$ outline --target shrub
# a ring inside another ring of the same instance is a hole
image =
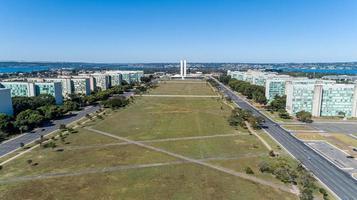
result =
[[[245,170],[246,174],[254,174],[254,172],[250,167],[246,167]]]
[[[269,156],[273,157],[277,156],[276,155],[273,150],[270,150],[269,152]]]
[[[273,171],[272,167],[268,162],[264,161],[260,162],[258,165],[259,169],[262,173],[266,172],[271,173]]]
[[[297,112],[296,115],[297,119],[300,121],[308,123],[312,123],[313,122],[312,120],[312,116],[310,112],[304,111],[299,111],[301,112]]]
[[[52,148],[52,149],[56,147],[57,146],[55,142],[53,141],[51,141],[43,145],[43,148]]]

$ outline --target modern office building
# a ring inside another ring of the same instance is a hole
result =
[[[80,77],[74,78],[70,76],[62,76],[58,78],[28,78],[27,80],[31,82],[46,82],[50,83],[53,82],[57,82],[61,83],[62,89],[62,93],[63,97],[67,97],[71,94],[75,94],[90,95],[90,82],[89,78]]]
[[[111,87],[113,86],[117,86],[122,84],[122,74],[120,72],[116,71],[106,71],[105,74],[107,74],[109,77],[110,81],[110,85]]]
[[[1,82],[0,85],[1,88],[6,88],[11,89],[11,96],[13,97],[20,96],[25,97],[29,97],[36,96],[35,89],[35,85],[34,83],[24,82]]]
[[[13,115],[13,108],[11,96],[11,90],[9,89],[4,88],[0,88],[0,114]]]
[[[125,81],[130,84],[130,83],[141,82],[141,77],[145,76],[143,71],[116,71],[122,75],[122,80]]]
[[[47,94],[51,95],[55,98],[56,104],[62,104],[63,102],[62,90],[62,86],[60,82],[55,82],[49,83],[45,82],[47,83],[35,83],[35,92],[36,96],[43,94]]]
[[[62,90],[62,86],[60,82],[47,83],[45,82],[1,82],[0,85],[1,88],[6,88],[11,89],[11,96],[14,97],[19,96],[28,97],[37,96],[41,94],[47,94],[51,95],[55,98],[56,102],[56,104],[61,104],[63,103]]]
[[[257,71],[251,70],[249,70],[245,72],[243,71],[228,71],[227,75],[231,75],[231,78],[239,80],[248,82],[255,85],[263,86],[266,88],[265,91],[265,95],[268,101],[272,101],[273,100],[275,96],[281,96],[285,95],[285,82],[288,80],[294,79],[293,78],[287,75],[279,75],[276,73]],[[307,78],[302,78],[305,79]]]
[[[62,87],[62,93],[63,97],[67,97],[70,94],[72,94],[73,86],[72,81],[71,83],[71,79],[67,78],[47,78],[42,80],[44,80],[44,82],[60,82]]]
[[[324,81],[321,80],[313,82],[307,83],[287,81],[286,86],[286,91],[287,99],[286,108],[287,112],[293,115],[300,111],[306,111],[311,113],[314,117],[327,116],[337,116],[356,117],[357,115],[356,111],[357,101],[357,91],[356,85],[352,84],[338,84],[333,81]]]
[[[73,85],[73,88],[72,93],[76,94],[89,95],[90,95],[90,90],[91,92],[90,85],[90,78],[71,78],[71,81]]]
[[[94,77],[96,85],[96,88],[100,88],[102,90],[107,90],[110,86],[110,76],[106,74],[100,73],[94,73],[90,75],[90,76]]]

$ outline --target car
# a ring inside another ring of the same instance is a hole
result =
[[[349,155],[345,157],[353,159],[355,157],[353,156]]]

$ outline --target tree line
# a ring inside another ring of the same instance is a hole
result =
[[[266,104],[267,102],[267,100],[265,96],[265,87],[251,84],[248,82],[239,80],[231,79],[230,81],[229,79],[228,85],[234,90],[242,94],[248,98],[249,99],[251,99],[256,102],[262,104]]]

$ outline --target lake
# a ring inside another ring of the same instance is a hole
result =
[[[27,72],[42,71],[47,70],[50,68],[46,66],[12,66],[10,67],[0,67],[0,73],[10,73],[23,72]]]

